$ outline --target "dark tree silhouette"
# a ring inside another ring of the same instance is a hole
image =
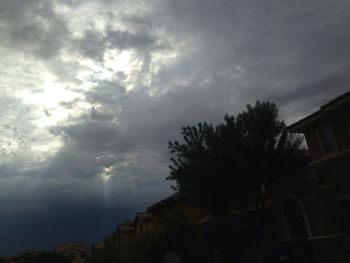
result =
[[[194,126],[183,127],[181,131],[183,142],[169,142],[169,148],[172,154],[170,169],[170,175],[167,179],[175,181],[177,190],[191,196],[214,213],[229,213],[233,208],[247,211],[253,202],[258,207],[264,207],[264,193],[281,177],[294,174],[305,162],[305,154],[301,149],[302,139],[291,134],[287,130],[284,121],[278,119],[278,109],[274,103],[257,101],[254,106],[247,105],[247,109],[236,116],[225,115],[224,123],[215,126],[204,122]]]

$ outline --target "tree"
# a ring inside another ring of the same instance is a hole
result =
[[[274,103],[257,101],[254,106],[247,105],[247,109],[236,116],[225,115],[224,123],[215,126],[204,122],[194,126],[183,127],[181,131],[183,142],[169,142],[169,148],[172,155],[170,169],[170,175],[167,179],[175,181],[177,190],[193,197],[214,213],[220,214],[224,213],[228,214],[233,208],[248,211],[252,201],[259,207],[264,207],[265,202],[263,193],[282,177],[296,173],[306,161],[301,150],[302,142],[301,138],[291,134],[287,130],[284,121],[278,119],[278,109]]]
[[[71,261],[69,258],[64,255],[58,254],[51,252],[41,252],[36,258],[34,261],[34,262],[39,263],[48,263],[46,262],[55,263],[70,263]]]
[[[206,240],[210,240],[226,252],[231,250],[226,247],[237,248],[237,241],[233,237],[241,230],[246,233],[243,237],[250,239],[250,247],[254,250],[246,254],[255,254],[256,260],[261,261],[261,247],[258,240],[268,240],[268,227],[264,224],[266,196],[270,188],[278,182],[280,178],[296,174],[306,162],[305,153],[302,149],[302,139],[288,132],[285,123],[278,118],[278,110],[275,104],[268,102],[258,102],[253,106],[247,105],[247,109],[236,116],[225,115],[223,124],[214,125],[206,123],[200,123],[196,126],[188,126],[181,129],[183,141],[169,142],[169,148],[172,155],[170,169],[170,175],[167,179],[175,181],[175,189],[191,197],[211,211],[216,219],[212,224],[214,229],[208,232]],[[236,227],[238,218],[231,218],[233,208],[245,217],[245,226]],[[227,234],[227,229],[232,229],[223,245],[222,238],[215,238],[214,233],[220,236]],[[255,205],[255,212],[252,212],[252,205]],[[225,224],[224,228],[217,226]]]

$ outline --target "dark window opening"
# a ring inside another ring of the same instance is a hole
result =
[[[325,124],[327,125],[320,126],[318,129],[319,136],[322,147],[323,150],[325,155],[333,153],[337,151],[337,147],[335,142],[331,126],[329,125],[331,124]]]

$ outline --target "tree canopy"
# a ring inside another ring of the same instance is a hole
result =
[[[214,212],[224,212],[237,207],[243,209],[254,199],[263,203],[261,192],[272,185],[281,177],[295,174],[305,162],[305,157],[302,150],[302,138],[291,134],[287,131],[285,122],[278,118],[278,109],[274,103],[257,101],[253,106],[247,105],[246,110],[234,116],[225,115],[223,123],[216,125],[205,123],[199,123],[195,126],[186,126],[181,129],[182,141],[169,142],[169,148],[172,155],[170,169],[170,175],[167,179],[175,181],[175,188],[179,191],[190,195]]]

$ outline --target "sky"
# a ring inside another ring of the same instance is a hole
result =
[[[180,127],[204,121],[215,123],[221,122],[225,113],[236,114],[257,100],[269,100],[278,104],[281,117],[289,124],[318,109],[320,105],[348,90],[350,77],[350,1],[342,0],[117,0],[0,0],[0,255],[10,255],[27,248],[51,250],[56,243],[82,240],[90,244],[113,232],[117,224],[132,217],[138,212],[171,193],[170,182],[165,179],[169,173],[170,154],[167,145],[168,141],[180,139]]]

